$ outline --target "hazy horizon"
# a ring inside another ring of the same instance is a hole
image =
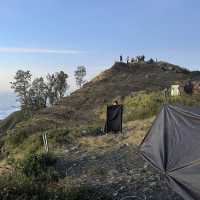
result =
[[[13,93],[15,92],[0,92],[0,120],[4,119],[6,117],[13,112],[20,109],[19,104],[19,102],[17,102],[17,98],[15,94]]]

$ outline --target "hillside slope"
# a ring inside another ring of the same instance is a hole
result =
[[[159,63],[149,64],[144,63],[140,64],[134,64],[116,63],[109,69],[103,72],[98,76],[91,81],[86,84],[80,89],[71,94],[71,95],[62,99],[59,105],[44,110],[39,113],[41,115],[45,115],[52,119],[58,118],[65,121],[77,121],[80,123],[90,123],[95,120],[99,117],[94,115],[97,108],[103,105],[111,103],[116,98],[120,100],[134,92],[143,90],[150,91],[161,90],[167,87],[176,82],[182,82],[194,77],[194,78],[200,78],[200,76],[194,76],[193,73],[174,65],[163,62],[157,62]]]
[[[135,92],[142,91],[158,91],[170,86],[171,84],[179,82],[184,82],[190,79],[200,79],[200,72],[191,72],[175,65],[164,62],[160,62],[151,64],[143,63],[129,64],[116,62],[111,68],[103,72],[92,80],[84,85],[81,89],[77,90],[70,95],[62,99],[59,104],[52,107],[41,110],[35,114],[31,120],[29,120],[29,129],[33,132],[41,131],[52,127],[73,126],[88,125],[94,123],[98,123],[103,124],[97,112],[101,107],[111,103],[114,99],[123,100],[127,96]],[[0,131],[4,132],[10,127],[15,127],[16,123],[20,122],[19,118],[15,123],[11,122],[13,117],[9,117],[0,123]]]
[[[17,150],[24,149],[28,152],[37,151],[41,148],[41,144],[36,138],[46,131],[53,132],[54,136],[62,137],[58,140],[68,140],[61,134],[65,134],[65,129],[70,129],[74,137],[85,132],[90,135],[96,133],[100,128],[104,127],[106,106],[116,99],[124,104],[124,123],[140,119],[144,119],[155,115],[165,100],[161,91],[167,87],[174,83],[183,83],[190,79],[200,79],[200,72],[191,72],[178,66],[164,62],[159,62],[152,64],[143,63],[129,64],[116,62],[110,69],[103,72],[78,90],[61,100],[58,105],[38,111],[31,118],[23,117],[22,113],[18,112],[14,113],[0,123],[0,132],[4,137],[0,137],[0,142],[5,159],[11,152],[15,154]],[[170,103],[180,103],[190,105],[199,104],[199,96],[197,95],[192,98],[186,95],[185,97],[181,96],[180,98],[172,98]],[[64,129],[61,132],[57,129]],[[37,141],[34,145],[35,139]]]

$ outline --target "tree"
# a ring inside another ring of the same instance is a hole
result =
[[[47,92],[49,103],[50,105],[54,105],[58,98],[57,96],[57,92],[55,91],[56,79],[55,74],[49,74],[46,76],[47,82]]]
[[[20,100],[22,110],[24,110],[28,108],[29,98],[29,89],[31,85],[31,79],[32,75],[31,75],[30,71],[28,71],[18,70],[14,78],[14,82],[10,82],[11,84],[11,88],[14,89],[15,92],[19,98],[19,102]]]
[[[63,97],[64,97],[65,92],[66,92],[69,87],[67,81],[68,75],[62,71],[58,72],[56,74],[55,90],[57,94],[57,96],[59,100]]]
[[[76,84],[80,87],[82,87],[82,86],[85,82],[84,78],[86,75],[86,70],[85,66],[78,66],[76,72],[75,70],[74,75],[76,80]]]
[[[30,71],[28,71],[18,70],[14,78],[15,80],[9,83],[11,83],[11,87],[15,92],[19,98],[21,105],[22,110],[25,110],[29,112],[27,113],[31,113],[31,111],[36,110],[43,108],[47,106],[47,101],[51,105],[53,105],[57,103],[64,95],[69,87],[67,83],[67,81],[68,75],[62,71],[58,72],[54,74],[48,74],[46,77],[46,83],[42,77],[34,79],[32,83],[31,84],[31,79],[32,75],[31,75]]]
[[[36,110],[46,107],[48,94],[47,91],[48,93],[47,85],[45,83],[43,78],[41,76],[40,78],[36,78],[32,83],[32,85],[29,91],[29,97],[30,101],[29,102],[31,103],[29,103],[32,109],[35,110]]]
[[[68,75],[62,71],[61,71],[54,74],[48,74],[46,78],[47,80],[47,91],[49,103],[51,105],[53,105],[59,101],[64,95],[69,87],[69,84],[68,86],[67,81]]]

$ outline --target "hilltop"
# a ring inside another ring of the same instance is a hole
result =
[[[200,80],[200,73],[191,71],[166,62],[159,62],[150,64],[146,63],[127,63],[116,62],[111,68],[103,72],[85,85],[68,96],[64,98],[55,106],[37,111],[30,117],[23,116],[21,111],[14,113],[0,123],[0,128],[2,136],[0,139],[1,150],[0,157],[0,166],[3,172],[6,171],[4,167],[13,168],[11,161],[27,160],[25,163],[31,163],[28,169],[32,172],[32,163],[29,155],[40,154],[44,151],[42,139],[42,133],[47,132],[49,147],[56,157],[56,173],[60,173],[58,181],[46,185],[46,189],[57,188],[66,188],[76,187],[89,186],[90,190],[86,192],[86,198],[81,192],[81,199],[91,199],[91,194],[93,200],[108,199],[112,199],[119,200],[127,196],[133,196],[144,199],[146,198],[158,200],[181,199],[165,185],[165,180],[161,181],[159,175],[141,159],[138,153],[138,146],[153,122],[156,114],[166,100],[163,95],[162,90],[175,83],[179,83],[183,84],[189,80]],[[123,135],[102,135],[101,128],[104,126],[106,106],[116,99],[124,104],[124,112]],[[174,104],[178,103],[185,105],[200,105],[200,94],[191,95],[183,94],[182,96],[174,97],[169,97],[168,102]],[[12,186],[6,183],[6,186],[11,193],[16,194]],[[80,198],[70,196],[69,200],[79,200]],[[29,195],[27,191],[21,189],[21,192]],[[23,181],[21,188],[26,188]],[[0,186],[5,184],[0,181]],[[32,177],[28,177],[31,181],[32,185]],[[76,189],[76,196],[79,190]]]

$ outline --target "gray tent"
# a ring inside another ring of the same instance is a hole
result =
[[[193,108],[179,107],[168,105],[164,105],[154,122],[151,128],[146,136],[140,146],[140,150],[143,157],[155,168],[164,174],[171,188],[186,200],[200,200],[200,108]]]

